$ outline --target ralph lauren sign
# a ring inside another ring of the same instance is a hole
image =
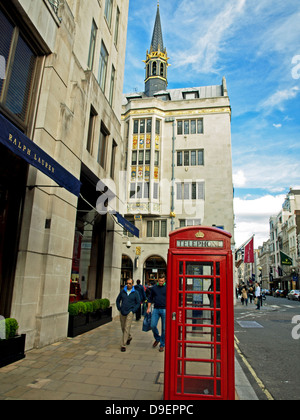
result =
[[[12,124],[2,115],[0,113],[0,142],[7,147],[14,153],[25,160],[30,164],[35,167],[48,176],[59,185],[75,195],[79,197],[81,184],[79,180],[58,163],[18,129]]]

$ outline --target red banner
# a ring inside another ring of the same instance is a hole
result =
[[[245,247],[244,250],[244,263],[254,263],[254,238],[253,237]]]

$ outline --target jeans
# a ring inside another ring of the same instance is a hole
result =
[[[154,308],[151,319],[151,326],[155,340],[160,343],[160,347],[165,347],[165,327],[166,309],[164,309]],[[157,328],[157,323],[158,325],[159,318],[161,318],[161,327],[162,331],[161,332],[161,337]]]

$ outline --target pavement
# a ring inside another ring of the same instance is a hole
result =
[[[125,353],[121,353],[120,348],[121,333],[119,320],[115,319],[110,323],[75,338],[70,338],[43,348],[30,350],[26,354],[26,358],[0,369],[0,400],[129,400],[133,401],[140,400],[163,401],[164,363],[164,353],[159,352],[157,348],[152,348],[153,337],[151,332],[142,332],[142,321],[133,321],[132,332],[133,340]],[[239,363],[236,358],[236,400],[253,400],[258,399]]]

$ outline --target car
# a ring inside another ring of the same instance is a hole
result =
[[[271,295],[270,290],[266,289],[262,289],[262,293],[264,293],[266,295]]]
[[[273,294],[274,297],[283,297],[285,298],[287,296],[288,292],[287,290],[276,289],[276,290]]]
[[[287,296],[288,300],[296,300],[300,301],[300,290],[291,290]]]

